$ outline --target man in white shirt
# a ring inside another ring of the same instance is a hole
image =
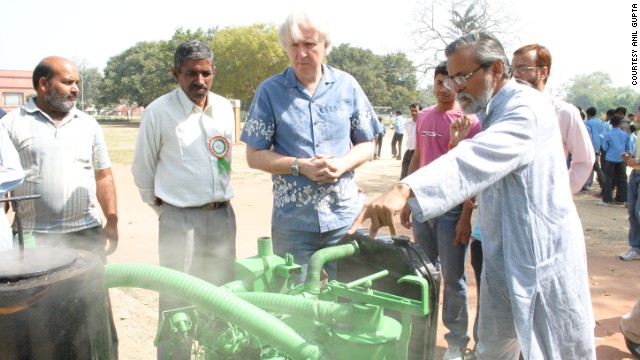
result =
[[[402,161],[402,167],[400,179],[402,179],[407,176],[408,172],[409,165],[415,151],[416,145],[416,124],[419,112],[420,112],[420,107],[417,103],[413,103],[409,106],[411,114],[412,120],[405,123],[405,131],[407,135],[406,144],[407,149],[404,154]]]
[[[234,140],[235,125],[232,107],[228,100],[209,91],[216,71],[212,50],[206,45],[197,41],[186,41],[179,45],[175,52],[172,73],[180,87],[155,100],[143,111],[132,167],[134,179],[143,200],[157,211],[159,216],[159,257],[160,265],[191,274],[216,285],[221,285],[232,280],[235,256],[236,219],[229,200],[234,196],[230,180],[231,145]],[[158,359],[190,359],[190,342],[173,346],[165,341],[158,344]],[[159,313],[187,305],[170,296],[160,294]]]
[[[400,160],[402,151],[402,141],[404,134],[404,127],[405,121],[401,114],[401,111],[396,111],[396,117],[394,123],[394,132],[391,145],[392,151],[392,155],[395,159]]]

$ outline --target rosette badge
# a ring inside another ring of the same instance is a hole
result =
[[[217,159],[218,169],[220,173],[230,172],[231,168],[229,162],[224,158],[228,155],[230,148],[230,144],[228,140],[223,136],[215,136],[210,139],[208,143],[208,147],[211,152]]]

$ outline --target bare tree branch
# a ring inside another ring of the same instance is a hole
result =
[[[424,77],[436,67],[438,63],[445,60],[444,51],[447,45],[462,35],[475,30],[483,30],[491,32],[499,38],[505,48],[518,39],[516,33],[521,30],[518,17],[510,4],[502,1],[474,0],[421,0],[417,6],[414,18],[416,26],[412,33],[416,47],[416,54],[420,57],[416,62],[417,71]]]

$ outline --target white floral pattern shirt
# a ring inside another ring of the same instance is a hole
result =
[[[312,97],[295,76],[293,69],[289,68],[265,81],[258,87],[241,135],[240,140],[258,150],[270,149],[277,153],[298,158],[309,158],[320,155],[344,156],[354,144],[370,141],[378,134],[382,132],[382,128],[366,96],[357,82],[351,75],[323,64],[325,74]],[[354,171],[344,174],[336,183],[320,185],[303,176],[283,175],[272,175],[274,202],[272,218],[272,226],[301,231],[325,232],[350,224],[362,207],[362,198],[358,194]]]

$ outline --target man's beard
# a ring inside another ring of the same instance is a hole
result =
[[[483,90],[477,98],[472,97],[471,95],[465,92],[458,92],[456,97],[461,107],[465,113],[470,114],[474,114],[485,110],[493,95],[492,79],[486,77]],[[462,101],[463,100],[468,100],[468,102]]]
[[[70,98],[70,95],[65,95],[61,93],[54,87],[52,87],[52,91],[44,95],[45,102],[49,104],[53,109],[60,112],[65,113],[69,112],[71,109],[75,107],[75,97],[72,101]]]
[[[535,89],[539,89],[539,85],[541,80],[541,78],[539,75],[530,81],[526,81]]]

